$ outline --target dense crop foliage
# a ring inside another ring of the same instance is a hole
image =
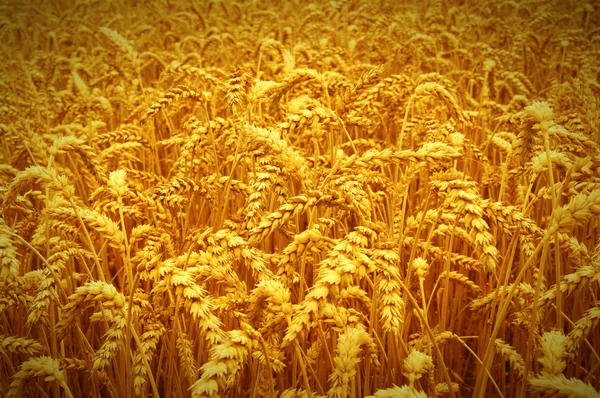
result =
[[[422,397],[599,397],[600,384],[600,307],[598,284],[600,280],[600,3],[596,1],[517,1],[431,0],[412,2],[363,0],[307,1],[31,1],[0,4],[0,392],[8,397]]]

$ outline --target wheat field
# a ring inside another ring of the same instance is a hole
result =
[[[7,397],[242,397],[246,398],[387,397],[600,397],[600,33],[599,0],[431,0],[411,2],[365,0],[301,1],[211,0],[104,1],[33,0],[0,4],[0,355],[0,393]]]

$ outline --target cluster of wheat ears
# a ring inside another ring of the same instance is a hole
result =
[[[372,0],[297,1],[109,1],[33,0],[0,4],[0,161],[0,393],[7,397],[401,397],[599,397],[600,381],[600,110],[600,1],[434,0],[410,3]]]

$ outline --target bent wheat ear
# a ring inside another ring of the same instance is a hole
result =
[[[49,153],[51,157],[47,167],[50,167],[55,156],[58,154],[66,152],[73,152],[78,154],[81,158],[84,164],[89,170],[99,183],[103,183],[106,179],[104,169],[98,160],[98,156],[92,147],[86,144],[84,140],[71,136],[64,136],[56,139],[53,143],[49,150]]]
[[[55,382],[64,390],[66,397],[73,398],[73,394],[67,385],[65,376],[63,372],[60,368],[60,364],[59,360],[45,356],[32,358],[22,363],[21,368],[14,376],[6,397],[21,397],[33,377],[44,377],[45,382]]]
[[[36,340],[23,337],[10,336],[0,335],[0,353],[7,355],[10,353],[25,353],[30,355],[34,355],[39,354],[45,351],[45,347]]]
[[[42,182],[49,188],[63,195],[67,199],[71,199],[75,194],[75,190],[66,177],[60,174],[53,168],[49,168],[38,166],[30,166],[30,167],[18,173],[8,186],[3,196],[3,208],[14,201],[20,189],[29,184],[35,182]]]
[[[600,320],[600,302],[596,302],[595,305],[585,312],[581,318],[576,322],[574,327],[567,336],[568,340],[566,343],[567,350],[571,357],[575,355],[581,343],[592,329],[597,326]]]
[[[99,30],[103,33],[118,50],[124,54],[133,67],[136,73],[140,73],[141,61],[137,52],[129,42],[121,35],[117,32],[109,28],[105,27],[101,27]]]
[[[415,89],[414,96],[421,96],[426,94],[433,95],[443,100],[448,107],[454,117],[464,125],[468,124],[467,123],[467,117],[463,112],[457,101],[455,96],[448,91],[444,86],[438,83],[432,82],[428,82],[418,85]]]
[[[528,380],[528,383],[532,392],[538,392],[546,394],[546,396],[573,397],[581,398],[596,397],[600,395],[590,384],[587,384],[580,380],[575,378],[571,378],[567,379],[564,375],[557,376],[539,376]]]
[[[142,117],[139,122],[142,125],[155,116],[159,111],[164,109],[171,105],[172,103],[181,99],[188,98],[198,101],[202,101],[202,93],[197,92],[187,86],[181,85],[182,86],[175,87],[171,89],[160,98],[157,102],[150,106],[150,107]]]
[[[66,332],[67,328],[72,327],[82,310],[84,305],[88,303],[102,303],[104,308],[111,309],[113,308],[122,310],[127,304],[127,299],[114,285],[99,281],[92,281],[76,289],[76,292],[69,296],[69,301],[65,307],[57,326],[57,333],[62,337]]]
[[[495,343],[497,351],[503,356],[508,359],[512,367],[523,377],[524,371],[524,361],[521,355],[511,346],[500,339],[496,339]]]

